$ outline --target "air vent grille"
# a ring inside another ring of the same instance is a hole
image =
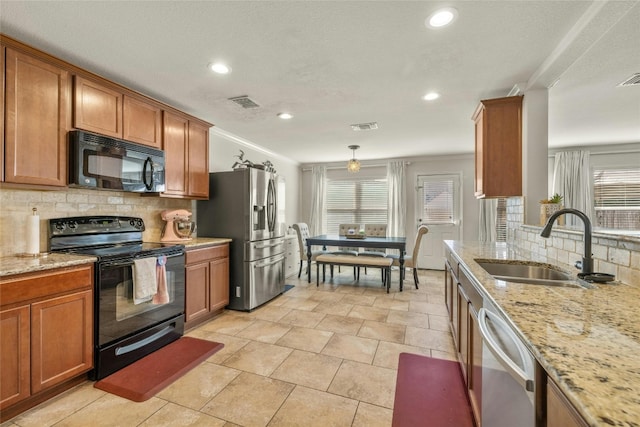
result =
[[[639,85],[640,83],[640,73],[635,73],[624,81],[617,85],[619,87],[626,86]]]
[[[241,96],[229,98],[227,98],[231,101],[243,107],[244,108],[255,108],[259,107],[259,105],[248,97],[249,96],[243,95],[245,96]]]
[[[351,126],[352,130],[357,131],[373,130],[378,129],[378,125],[377,122],[370,122],[368,123],[353,124],[349,126]]]

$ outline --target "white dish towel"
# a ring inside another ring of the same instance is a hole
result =
[[[151,300],[157,292],[156,263],[157,261],[155,256],[150,258],[143,258],[134,260],[133,269],[133,284],[134,304],[139,304]]]

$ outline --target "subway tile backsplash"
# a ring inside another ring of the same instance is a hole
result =
[[[186,209],[194,212],[195,204],[188,200],[155,197],[123,192],[69,188],[60,191],[42,191],[11,189],[0,189],[0,251],[2,255],[10,255],[24,253],[26,249],[25,233],[27,216],[31,215],[32,208],[37,208],[40,216],[40,252],[46,252],[48,248],[47,221],[51,218],[75,216],[102,215],[117,215],[141,217],[145,223],[146,229],[142,238],[147,241],[158,241],[164,224],[159,214],[166,209]]]
[[[521,248],[537,254],[545,256],[552,261],[573,265],[577,260],[581,260],[584,254],[583,233],[582,229],[553,228],[551,238],[545,239],[540,236],[541,226],[524,225],[524,206],[522,197],[507,198],[507,241]],[[629,236],[616,236],[616,238],[595,232],[592,241],[592,256],[594,260],[594,268],[595,272],[614,274],[617,280],[627,284],[640,286],[640,238]]]

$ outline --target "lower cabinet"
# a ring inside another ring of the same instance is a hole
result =
[[[185,267],[186,271],[185,320],[185,328],[188,329],[217,315],[229,302],[229,244],[199,249],[187,249]]]
[[[477,426],[481,426],[482,372],[482,339],[479,331],[478,312],[482,306],[482,297],[465,273],[464,269],[460,267],[451,254],[447,253],[445,265],[445,301],[448,310],[455,347],[475,420]]]
[[[548,378],[546,389],[546,427],[585,427],[588,425],[578,413],[567,399],[554,383]]]
[[[0,280],[0,363],[0,408],[5,416],[12,416],[38,403],[38,396],[89,371],[93,366],[93,265],[82,267],[27,274],[7,278]],[[21,410],[11,411],[12,406],[22,403]]]

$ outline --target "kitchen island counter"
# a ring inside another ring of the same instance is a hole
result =
[[[495,279],[474,260],[481,258],[548,262],[569,270],[571,267],[548,261],[542,256],[523,251],[504,243],[491,243],[444,241],[484,294],[494,301],[512,326],[528,346],[541,365],[590,426],[636,426],[640,425],[640,343],[640,284],[597,284],[591,289],[511,283]]]
[[[92,256],[74,255],[59,253],[42,253],[37,256],[15,255],[9,255],[0,257],[0,278],[13,275],[33,272],[49,270],[73,266],[97,262],[97,258]]]

